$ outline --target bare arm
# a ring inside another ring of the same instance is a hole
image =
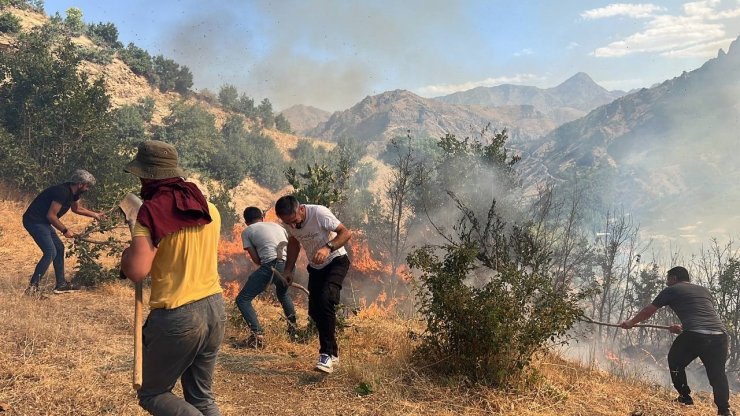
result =
[[[70,238],[74,237],[74,233],[67,229],[65,225],[61,221],[58,216],[58,214],[62,207],[61,203],[53,200],[46,215],[47,219],[52,226],[61,232],[65,237]]]
[[[81,205],[79,201],[74,201],[71,206],[71,210],[76,214],[85,216],[93,218],[97,220],[102,218],[103,214],[95,212],[86,208]]]
[[[344,245],[350,239],[351,235],[351,231],[342,224],[339,224],[335,230],[336,235],[333,239],[328,242],[334,246],[334,250],[338,249]],[[319,264],[323,263],[330,254],[332,250],[328,246],[324,246],[319,249],[314,255],[313,262]]]
[[[121,261],[121,270],[126,277],[136,283],[143,281],[150,272],[157,250],[150,237],[141,236],[137,236],[132,239],[131,246],[124,250]]]
[[[288,239],[287,251],[285,267],[283,275],[289,285],[292,281],[293,277],[293,272],[300,250],[300,242],[291,235]]]
[[[261,266],[261,261],[255,249],[251,247],[247,247],[249,248],[245,248],[252,262],[259,266]]]
[[[658,307],[652,304],[649,304],[642,309],[631,319],[621,322],[620,326],[625,329],[630,329],[635,325],[651,317],[658,309]]]

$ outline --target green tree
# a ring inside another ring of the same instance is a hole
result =
[[[290,124],[286,117],[281,113],[275,117],[275,126],[277,130],[283,132],[288,133],[292,133],[291,125]]]
[[[21,26],[19,18],[12,14],[7,12],[0,14],[0,33],[16,34],[20,32],[22,27]]]
[[[191,169],[197,169],[209,171],[212,157],[219,152],[223,146],[223,142],[216,129],[214,116],[198,105],[191,105],[182,101],[171,104],[171,113],[163,119],[163,126],[155,132],[156,139],[172,143],[177,148],[182,164]]]
[[[232,110],[237,110],[239,102],[239,96],[236,87],[230,84],[226,84],[220,87],[218,98],[219,102],[225,109]]]
[[[261,122],[262,127],[268,129],[272,129],[275,125],[275,119],[272,105],[269,99],[265,98],[256,109],[258,117]]]
[[[77,36],[82,35],[84,28],[83,15],[82,10],[76,7],[71,7],[66,10],[66,19],[64,20],[64,24],[67,29],[72,35]]]
[[[307,170],[302,173],[298,173],[292,166],[286,170],[285,175],[288,182],[294,189],[293,194],[297,199],[303,203],[323,205],[329,207],[342,200],[344,196],[341,189],[337,188],[337,174],[325,164],[316,164],[312,166],[307,166]]]
[[[117,27],[112,22],[104,23],[100,22],[100,23],[88,25],[87,35],[92,39],[97,39],[109,48],[120,49],[124,46],[122,44],[118,39],[119,33]]]
[[[126,48],[119,51],[119,55],[121,58],[130,68],[135,74],[145,76],[149,79],[152,84],[158,84],[155,77],[152,58],[146,50],[138,47],[132,43],[129,43]]]
[[[242,94],[239,99],[236,111],[237,111],[245,115],[247,118],[252,119],[256,118],[256,109],[254,104],[254,100],[248,96],[244,94]]]

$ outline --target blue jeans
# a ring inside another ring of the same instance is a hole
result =
[[[295,323],[295,311],[293,303],[286,287],[278,277],[273,278],[271,267],[275,267],[278,271],[283,272],[285,264],[284,261],[275,261],[264,263],[254,272],[249,277],[236,299],[236,304],[242,314],[244,319],[252,332],[261,335],[263,331],[251,302],[254,298],[267,289],[271,279],[276,289],[276,295],[278,300],[282,306],[284,313],[289,322]]]
[[[221,416],[212,389],[213,376],[219,348],[223,339],[226,321],[226,315],[222,295],[219,293],[173,309],[152,309],[143,328],[143,359],[142,388],[137,392],[140,406],[153,415],[212,416]],[[176,397],[172,391],[179,377],[184,398]]]
[[[26,229],[42,252],[42,256],[36,266],[30,281],[30,285],[38,285],[41,279],[48,269],[51,264],[53,263],[57,288],[65,283],[64,272],[64,245],[53,227],[49,224],[42,224],[38,223],[34,224],[23,222],[23,223],[25,229]]]

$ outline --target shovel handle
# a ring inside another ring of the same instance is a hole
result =
[[[143,348],[143,344],[142,340],[143,336],[142,332],[143,320],[143,295],[142,282],[135,283],[135,298],[134,321],[134,357],[133,380],[133,390],[139,390],[142,385],[142,376],[143,362],[142,358]]]

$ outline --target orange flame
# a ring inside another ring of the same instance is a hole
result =
[[[621,361],[617,355],[610,351],[605,351],[604,356],[609,360],[613,362],[617,362],[617,363]]]
[[[223,287],[223,297],[228,300],[235,300],[240,291],[240,285],[238,281],[234,280],[226,282],[222,285]]]

